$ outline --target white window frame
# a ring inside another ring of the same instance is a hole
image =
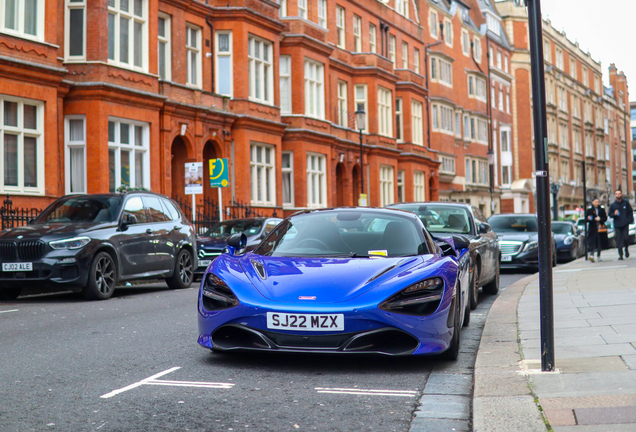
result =
[[[325,154],[307,152],[307,165],[306,169],[307,173],[307,208],[322,208],[327,207],[327,158]],[[312,161],[316,162],[312,169]]]
[[[393,63],[395,68],[396,58],[396,39],[394,35],[389,34],[389,44],[388,48],[389,60]]]
[[[279,66],[280,88],[280,106],[282,115],[287,115],[292,114],[292,80],[291,55],[280,55],[279,60],[280,68]],[[287,88],[286,93],[283,89]]]
[[[348,99],[347,95],[348,91],[348,83],[343,80],[337,80],[337,113],[336,123],[340,126],[344,127],[348,127]]]
[[[375,53],[377,52],[377,29],[375,25],[373,24],[369,24],[369,40],[370,52]]]
[[[345,25],[346,18],[345,9],[340,6],[336,6],[336,16],[337,38],[337,46],[340,48],[346,49],[346,36],[345,29],[346,23]]]
[[[279,4],[280,4],[279,13],[279,17],[287,17],[287,0],[278,0]]]
[[[185,45],[186,57],[186,84],[193,87],[202,88],[202,41],[202,29],[194,24],[186,23],[186,41]],[[192,31],[195,31],[196,45],[192,45]],[[193,67],[193,57],[196,64]]]
[[[215,33],[215,41],[214,45],[215,55],[215,67],[216,71],[215,76],[215,87],[216,93],[226,96],[233,97],[233,35],[231,30],[217,30]],[[227,35],[229,44],[227,51],[219,51],[220,44],[219,40],[222,35]],[[219,67],[221,58],[229,58],[229,71],[221,71]],[[230,89],[229,93],[220,93],[221,84],[221,80],[229,80],[229,85]]]
[[[466,184],[470,184],[484,186],[489,186],[489,169],[488,162],[482,159],[466,157],[465,160],[466,169],[465,176],[465,180]]]
[[[405,18],[409,18],[409,1],[411,0],[396,0],[395,3],[396,7],[396,11],[401,15],[405,17]]]
[[[438,103],[434,103],[431,110],[432,118],[432,130],[434,131],[451,135],[455,135],[454,129],[455,117],[454,113],[454,109],[450,107],[443,104]]]
[[[248,37],[248,57],[249,79],[249,100],[256,102],[269,105],[274,105],[274,90],[273,79],[274,75],[273,54],[273,42],[251,35]],[[257,81],[260,87],[260,94],[256,95],[256,87]],[[255,46],[259,46],[259,52],[257,56]],[[259,76],[257,77],[257,71]]]
[[[0,32],[21,38],[39,41],[44,41],[45,25],[45,0],[36,0],[37,4],[37,12],[35,16],[36,22],[35,35],[25,32],[25,21],[26,17],[25,4],[25,0],[16,0],[15,11],[16,15],[15,16],[17,27],[15,30],[6,26],[6,4],[5,0],[1,0],[0,3]],[[87,49],[84,45],[84,51]],[[84,20],[86,22],[86,15]]]
[[[0,94],[0,192],[24,195],[43,195],[45,191],[45,154],[44,149],[45,145],[44,126],[45,107],[44,102],[28,99],[14,97]],[[5,177],[5,162],[4,158],[5,150],[5,135],[17,135],[17,156],[16,160],[17,168],[17,186],[5,185],[4,181]],[[25,165],[24,156],[24,136],[36,139],[36,187],[24,186],[24,169]],[[5,102],[17,103],[17,126],[8,126],[4,125],[4,118]],[[36,129],[28,129],[24,128],[24,104],[30,105],[36,107]]]
[[[383,136],[389,137],[393,137],[393,125],[392,102],[392,91],[378,85],[377,97],[378,101],[378,133]]]
[[[422,102],[412,100],[412,142],[417,145],[423,145],[423,106]]]
[[[445,35],[444,36],[445,44],[450,47],[453,47],[453,30],[452,23],[449,19],[445,19],[444,22],[444,31]]]
[[[563,71],[564,70],[563,57],[563,51],[561,48],[557,47],[556,48],[556,64],[557,68]]]
[[[430,10],[429,13],[429,20],[430,34],[432,38],[437,40],[439,36],[439,31],[438,14],[435,10]]]
[[[470,56],[470,40],[468,31],[464,29],[462,29],[462,52],[466,57]]]
[[[293,151],[282,151],[281,154],[281,166],[282,176],[282,190],[281,188],[283,202],[282,203],[283,207],[294,207],[294,164]],[[285,201],[284,187],[285,183],[285,177],[288,176],[289,180],[289,185],[290,201]],[[284,167],[283,159],[287,154],[289,157],[289,167]]]
[[[396,138],[397,142],[404,142],[404,135],[403,118],[404,114],[403,105],[403,98],[396,98],[395,103],[395,107],[396,127],[397,125],[396,134]]]
[[[479,117],[475,117],[476,129],[475,137],[475,141],[482,144],[488,144],[488,121]]]
[[[397,173],[397,201],[400,202],[405,202],[405,170],[398,170]]]
[[[587,87],[589,78],[588,75],[588,69],[585,67],[583,67],[582,70],[582,82],[585,87]]]
[[[426,201],[426,193],[425,180],[426,176],[424,172],[415,170],[413,175],[414,193],[414,197],[413,202],[422,202]]]
[[[298,15],[300,18],[307,19],[307,0],[298,0],[297,3],[298,11]]]
[[[439,169],[440,173],[451,174],[455,175],[456,171],[456,162],[454,157],[446,156],[442,155],[441,158],[441,162],[442,162],[439,167]]]
[[[159,12],[158,19],[164,19],[164,29],[165,33],[163,36],[158,34],[157,53],[157,74],[160,75],[160,79],[167,81],[171,81],[172,78],[171,73],[171,64],[172,60],[171,45],[171,16],[165,13]],[[165,68],[165,76],[162,78],[159,63],[160,54],[162,47],[164,48]]]
[[[508,56],[506,55],[504,55],[504,70],[507,74],[509,71],[509,63]]]
[[[121,154],[122,150],[130,152],[129,167],[129,187],[135,187],[138,185],[135,172],[137,153],[142,153],[142,172],[143,178],[141,182],[141,186],[150,190],[150,174],[149,125],[148,123],[114,117],[108,117],[108,123],[114,122],[115,141],[108,141],[108,150],[115,150],[115,182],[114,189],[116,190],[122,185],[121,180]],[[121,143],[121,124],[125,124],[129,125],[129,143]],[[142,146],[135,145],[135,135],[134,131],[135,125],[142,128]]]
[[[86,58],[86,19],[87,15],[86,10],[86,4],[87,0],[82,0],[74,1],[66,0],[65,17],[65,39],[64,43],[65,61],[69,62],[76,61],[84,61]],[[70,20],[71,10],[81,10],[83,18],[82,21],[82,53],[79,55],[70,55],[70,42],[71,38],[70,31],[71,25]],[[0,12],[0,25],[4,25],[4,1],[0,1],[2,4]]]
[[[431,56],[430,77],[431,81],[433,81],[445,86],[452,88],[452,64],[449,62],[441,58],[435,56]]]
[[[502,54],[501,50],[497,50],[497,58],[496,56],[497,64],[497,69],[498,67],[501,71],[502,69]]]
[[[114,37],[113,41],[114,47],[113,54],[114,58],[112,60],[108,55],[108,63],[124,68],[148,73],[148,0],[142,0],[142,16],[134,15],[134,0],[129,2],[129,12],[120,10],[120,4],[121,0],[108,0],[108,16],[114,16]],[[122,61],[120,52],[121,44],[121,30],[120,26],[122,17],[129,20],[128,40],[128,52],[129,54],[128,63]],[[140,52],[142,66],[134,65],[135,47],[134,26],[135,22],[142,24],[142,38]],[[109,43],[111,39],[107,36]]]
[[[254,142],[250,142],[250,177],[251,205],[262,206],[276,206],[276,171],[275,166],[276,154],[275,147],[270,145]],[[259,161],[257,156],[260,148],[261,154],[261,160]],[[266,154],[269,153],[269,162],[266,161]],[[259,192],[261,196],[259,200]]]
[[[468,77],[468,91],[469,97],[477,99],[486,103],[487,97],[486,80],[480,76],[469,74]]]
[[[418,48],[414,48],[414,57],[413,55],[414,61],[414,71],[416,74],[420,74],[420,51]]]
[[[69,115],[65,117],[65,130],[64,134],[65,142],[65,194],[80,194],[87,193],[87,176],[86,129],[86,116],[82,115]],[[81,190],[72,190],[71,153],[71,149],[83,149],[83,170],[82,174],[83,180],[81,186]],[[71,141],[71,133],[70,121],[82,120],[82,139]]]
[[[368,91],[367,84],[356,84],[354,87],[354,96],[356,112],[360,104],[364,105],[363,106],[363,110],[368,114],[365,117],[365,123],[363,131],[367,134],[369,132],[368,123],[369,119],[368,100]],[[364,97],[365,98],[361,99],[359,97],[358,89],[362,89]],[[355,126],[356,130],[360,130],[360,129],[357,123],[357,117],[355,121]]]
[[[318,25],[324,28],[327,28],[327,0],[318,0]]]
[[[408,62],[409,64],[408,57],[408,51],[409,53],[408,47],[408,43],[403,41],[402,44],[402,68],[404,69],[408,69]]]
[[[362,39],[361,35],[362,19],[358,15],[354,15],[353,20],[353,26],[354,48],[354,52],[362,52]]]
[[[473,36],[474,51],[475,59],[477,62],[481,62],[482,57],[480,41],[480,38],[476,36]]]
[[[396,201],[394,196],[395,192],[394,188],[395,180],[394,176],[395,170],[392,165],[380,165],[380,206],[383,207],[387,205],[392,204]]]
[[[305,58],[305,72],[304,76],[305,86],[305,115],[320,119],[325,119],[324,72],[324,64],[308,58]]]

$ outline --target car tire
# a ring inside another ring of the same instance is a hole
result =
[[[499,257],[495,270],[495,275],[492,281],[487,284],[482,288],[485,294],[493,295],[497,295],[499,291],[500,277],[500,259]]]
[[[194,278],[193,258],[191,253],[186,249],[182,249],[177,256],[177,258],[172,276],[166,279],[167,285],[172,289],[182,289],[187,288],[191,285]]]
[[[455,360],[458,358],[460,346],[460,335],[461,331],[460,314],[461,309],[460,303],[461,293],[457,292],[455,299],[455,312],[454,321],[453,334],[450,345],[446,351],[441,354],[442,358],[446,360]]]
[[[570,257],[569,261],[572,261],[578,258],[578,249],[579,251],[578,244],[577,244],[576,248],[572,247],[571,246],[570,253]]]
[[[115,289],[117,282],[117,272],[114,261],[108,253],[104,252],[99,252],[93,259],[90,266],[87,284],[82,291],[83,296],[89,300],[104,300],[111,297]]]
[[[472,273],[471,281],[469,291],[469,306],[471,310],[476,309],[478,302],[479,292],[479,288],[477,285],[480,275],[480,266],[478,263]]]
[[[556,246],[554,245],[553,244],[552,262],[552,267],[556,267],[557,265],[557,259]]]
[[[0,300],[14,300],[18,298],[21,293],[22,288],[0,288]]]
[[[462,325],[462,327],[468,327],[471,319],[471,312],[470,301],[467,301],[466,304],[464,319]]]

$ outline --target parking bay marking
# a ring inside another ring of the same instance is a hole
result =
[[[0,311],[0,313],[16,312],[20,310],[19,309],[15,309],[13,310],[8,310]]]
[[[232,383],[223,383],[203,382],[183,381],[161,380],[157,379],[181,368],[179,367],[174,367],[154,375],[125,387],[115,390],[101,396],[100,397],[105,399],[112,397],[129,390],[133,389],[142,385],[158,385],[184,387],[209,388],[231,389],[236,384]]]
[[[388,396],[405,397],[413,397],[417,396],[417,391],[395,390],[383,390],[369,389],[347,388],[328,388],[316,387],[315,390],[319,393],[339,394],[358,395]]]

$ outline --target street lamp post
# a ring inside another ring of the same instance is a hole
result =
[[[560,188],[560,184],[555,182],[554,182],[550,184],[550,190],[552,194],[553,198],[553,220],[558,221],[558,195]]]
[[[489,166],[489,187],[491,203],[491,215],[494,214],[495,208],[495,204],[493,196],[494,182],[494,153],[492,149],[493,148],[489,148],[487,155],[488,162]]]
[[[360,192],[359,205],[366,205],[366,197],[364,193],[364,184],[363,161],[363,136],[362,132],[364,129],[366,114],[363,108],[363,104],[358,104],[358,108],[355,113],[357,125],[359,131],[360,153],[360,178],[361,188]]]

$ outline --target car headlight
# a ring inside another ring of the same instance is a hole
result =
[[[538,241],[531,241],[526,244],[524,248],[524,251],[529,251],[537,248],[538,246]]]
[[[570,245],[572,244],[574,239],[572,238],[574,237],[569,236],[564,239],[564,244],[566,245]]]
[[[73,250],[82,248],[88,244],[92,240],[87,237],[77,237],[73,238],[55,241],[49,242],[50,247],[57,250]]]
[[[202,297],[204,309],[211,311],[227,309],[237,306],[239,304],[239,300],[225,282],[215,274],[209,273],[205,278],[202,289],[203,299]]]
[[[386,311],[403,314],[424,316],[432,314],[438,307],[442,298],[444,283],[443,279],[439,277],[435,277],[420,281],[402,290],[389,298],[380,304],[379,308]]]

